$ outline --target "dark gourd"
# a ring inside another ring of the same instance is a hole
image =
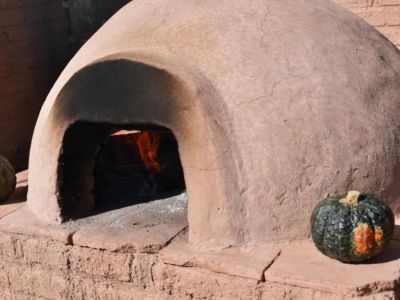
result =
[[[394,216],[392,210],[386,205],[384,201],[372,194],[361,194],[356,191],[350,191],[347,195],[343,195],[338,197],[329,197],[321,201],[315,208],[312,214],[311,221],[311,228],[312,238],[317,248],[325,255],[343,262],[360,262],[371,258],[382,252],[384,247],[388,244],[393,234],[394,228]]]
[[[4,201],[14,192],[16,185],[16,177],[14,168],[12,166],[6,158],[0,155],[0,201]]]

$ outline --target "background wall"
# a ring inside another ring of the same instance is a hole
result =
[[[376,28],[398,47],[400,47],[400,0],[336,0],[336,2],[342,5],[361,17]]]
[[[60,72],[72,55],[69,41],[67,13],[60,0],[0,0],[0,153],[9,158],[18,170],[26,167],[28,151],[33,130],[39,110],[50,88]]]
[[[99,27],[120,8],[131,0],[0,0],[0,153],[9,159],[17,170],[21,170],[27,167],[30,142],[36,120],[42,104],[53,84],[62,70],[74,54]]]
[[[71,37],[71,42],[74,52],[78,50],[102,25],[124,5],[132,0],[69,0],[65,2],[68,8],[69,14],[69,22]]]

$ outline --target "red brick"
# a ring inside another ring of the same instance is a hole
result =
[[[375,3],[374,4],[378,6],[387,6],[400,5],[400,0],[375,0]]]
[[[388,27],[378,27],[377,29],[390,40],[396,45],[400,45],[400,26],[390,26]]]
[[[366,8],[373,5],[373,0],[336,0],[336,2],[347,8],[351,9],[358,8]]]
[[[42,66],[43,65],[45,66],[56,62],[65,61],[66,58],[70,57],[70,50],[67,48],[50,49],[46,51],[40,51],[40,48],[31,48],[34,50],[30,51],[29,48],[25,51],[20,53],[19,55],[6,57],[4,59],[0,59],[0,65],[7,65],[9,68],[7,73],[11,72],[13,73],[22,71],[20,67],[24,70]],[[39,47],[40,43],[36,46]],[[2,77],[0,73],[0,78]]]
[[[100,276],[121,281],[129,281],[131,276],[130,271],[131,265],[134,259],[134,255],[129,253],[112,253],[107,251],[78,247],[74,247],[71,251],[71,270],[74,272],[94,276]]]
[[[51,35],[57,33],[66,33],[68,29],[67,18],[62,18],[53,20],[42,22],[38,22],[27,24],[21,24],[16,26],[4,28],[0,28],[0,36],[3,36],[0,40],[0,46],[3,47],[7,43],[19,41],[36,37],[41,36],[46,36]]]
[[[375,6],[367,9],[353,9],[353,12],[357,14],[370,24],[374,26],[384,26],[388,25],[389,26],[400,25],[400,6]]]
[[[57,19],[62,17],[66,18],[67,14],[66,10],[61,6],[61,2],[55,1],[39,6],[29,6],[20,8],[4,9],[0,9],[0,27],[4,28],[10,26],[12,26],[24,23],[28,24],[29,23],[41,21],[52,20]]]
[[[385,13],[386,13],[383,7],[372,7],[368,9],[353,9],[352,11],[356,14],[362,18],[371,25],[374,26],[385,26],[386,24],[386,17]]]
[[[46,44],[46,40],[42,43],[38,41],[32,41],[21,43],[17,45],[8,45],[2,48],[0,52],[0,69],[2,65],[8,65],[12,66],[24,64],[32,60],[32,59],[39,58],[40,61],[47,60],[53,61],[62,59],[67,60],[71,57],[70,44],[65,40],[65,36],[61,36],[59,40],[57,34],[56,36],[48,38]],[[0,78],[2,73],[0,70]]]
[[[31,6],[35,6],[44,4],[59,1],[57,0],[0,0],[0,9],[7,9],[24,7]]]
[[[48,75],[46,74],[45,76],[33,77],[24,80],[18,81],[17,80],[5,83],[1,82],[0,89],[0,97],[9,96],[13,95],[19,91],[29,90],[33,89],[37,86],[41,86],[46,85],[50,86],[50,82],[49,84],[50,79]],[[5,112],[4,113],[6,116],[10,114],[6,112]],[[15,108],[15,110],[19,109],[20,108]],[[0,112],[0,117],[1,115],[1,110]]]

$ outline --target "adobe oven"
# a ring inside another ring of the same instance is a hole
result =
[[[189,237],[191,246],[213,248],[278,242],[308,237],[310,213],[316,202],[327,195],[341,193],[349,189],[372,191],[386,198],[398,215],[400,152],[398,140],[400,128],[400,53],[392,44],[359,18],[330,1],[288,0],[223,1],[137,0],[127,5],[99,30],[70,62],[52,89],[42,109],[35,129],[30,156],[28,204],[38,217],[50,223],[59,223],[85,213],[108,196],[100,195],[110,172],[101,153],[111,150],[110,140],[131,139],[137,150],[137,140],[146,136],[145,144],[152,145],[142,161],[152,181],[158,168],[152,150],[162,156],[162,148],[169,143],[167,152],[172,154],[171,169],[164,168],[168,178],[176,176],[176,181],[171,183],[171,190],[187,188],[188,202]],[[104,159],[120,155],[118,150]]]

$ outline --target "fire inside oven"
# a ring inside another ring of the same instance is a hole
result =
[[[109,137],[106,143],[100,146],[95,159],[94,177],[95,179],[95,196],[96,206],[107,209],[117,206],[125,206],[167,197],[182,192],[185,188],[182,169],[180,163],[176,140],[170,131],[162,130],[145,131],[129,130],[122,130],[116,132]]]
[[[62,214],[64,219],[75,218],[98,212],[106,211],[123,207],[171,197],[182,193],[186,188],[176,140],[171,131],[163,127],[147,126],[135,127],[79,122],[72,125],[65,133],[59,164],[58,196],[63,208]]]

